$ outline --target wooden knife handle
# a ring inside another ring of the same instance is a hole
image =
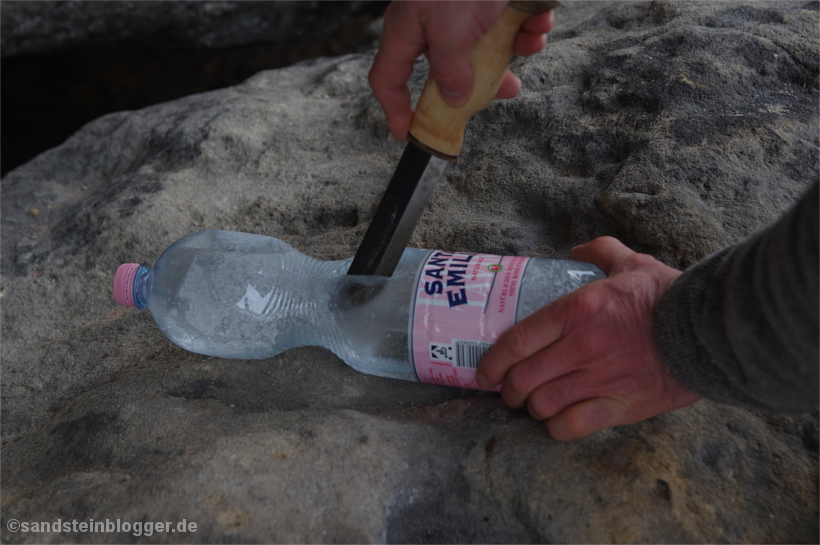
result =
[[[410,140],[426,151],[447,160],[454,161],[461,150],[466,123],[476,113],[488,105],[496,95],[511,58],[514,39],[521,26],[530,16],[550,10],[561,3],[553,1],[513,1],[508,4],[497,23],[472,47],[471,61],[474,72],[474,85],[472,93],[465,104],[456,108],[445,103],[433,78],[427,79],[410,128]]]

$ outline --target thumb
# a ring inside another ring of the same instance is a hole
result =
[[[560,441],[566,441],[581,438],[606,428],[626,423],[624,418],[627,409],[624,403],[617,399],[609,397],[597,397],[570,406],[546,421],[546,425],[552,437]]]

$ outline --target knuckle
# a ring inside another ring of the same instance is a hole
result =
[[[520,365],[510,371],[505,379],[505,387],[509,392],[517,397],[523,397],[527,395],[530,390],[528,378],[522,370]]]
[[[623,263],[623,268],[630,271],[644,269],[652,266],[658,261],[650,255],[638,253],[632,253],[625,257]]]
[[[500,342],[505,352],[507,352],[514,361],[520,361],[528,357],[531,353],[528,336],[522,327],[513,327],[505,333]]]
[[[601,308],[606,298],[602,290],[603,285],[598,282],[594,282],[579,289],[574,293],[574,300],[571,308],[578,317],[584,317],[596,314]],[[599,282],[606,282],[604,280]]]
[[[446,68],[433,67],[431,64],[430,71],[430,75],[437,83],[441,87],[454,88],[452,89],[468,88],[471,80],[471,75],[468,71],[454,70],[449,70]]]
[[[568,406],[578,395],[577,384],[570,380],[556,380],[540,387],[531,393],[528,399],[528,409],[533,418],[540,420],[546,420],[558,414]]]
[[[548,428],[552,436],[558,440],[567,441],[582,438],[608,426],[595,426],[590,420],[589,415],[586,410],[586,403],[581,403],[565,409],[559,414],[547,421]]]
[[[576,437],[583,437],[584,435],[588,435],[594,431],[597,431],[596,427],[589,414],[585,409],[579,406],[576,410],[570,411],[567,415],[567,429]]]
[[[606,236],[601,236],[594,239],[588,243],[590,248],[599,251],[610,247],[614,244],[618,243],[617,239],[613,237],[604,235]]]
[[[625,407],[616,398],[604,397],[574,406],[567,414],[567,427],[577,437],[582,437],[604,429],[619,425],[623,423],[622,415]]]
[[[527,408],[530,415],[536,420],[546,420],[555,415],[559,410],[551,400],[547,397],[534,392],[528,399],[527,404]]]
[[[569,411],[564,420],[564,429],[568,436],[572,438],[579,438],[584,437],[598,430],[596,429],[589,429],[591,428],[585,414],[581,411],[576,410],[574,411]]]

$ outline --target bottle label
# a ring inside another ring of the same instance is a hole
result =
[[[496,339],[515,323],[521,280],[530,258],[520,257],[504,257],[495,255],[434,251],[427,258],[419,271],[411,324],[411,355],[418,378],[423,382],[465,388],[479,389],[475,379],[476,370],[481,359]]]

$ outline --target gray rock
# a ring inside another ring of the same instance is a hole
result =
[[[362,9],[368,2],[350,1],[331,2],[277,1],[82,1],[12,1],[3,1],[0,7],[0,48],[3,56],[49,52],[72,47],[103,46],[144,50],[189,48],[216,49],[261,42],[308,39],[328,35],[344,20]]]
[[[185,352],[164,339],[147,313],[115,306],[109,291],[113,272],[120,261],[153,260],[173,241],[199,229],[218,228],[273,235],[320,259],[337,259],[353,255],[403,147],[391,141],[365,79],[373,54],[360,54],[261,73],[241,85],[100,119],[2,179],[2,541],[11,543],[144,541],[207,542],[818,542],[818,414],[784,417],[703,402],[635,425],[608,430],[569,444],[558,443],[522,411],[510,410],[494,395],[360,375],[324,349],[303,347],[263,361],[220,360]],[[588,17],[572,16],[576,3],[563,8],[574,25],[557,27],[544,53],[514,63],[527,88],[517,100],[492,103],[468,127],[465,150],[439,187],[410,243],[419,247],[566,257],[572,245],[607,233],[676,266],[684,266],[775,219],[818,174],[818,15],[816,2],[618,2]],[[8,531],[10,520],[29,521],[195,522],[196,532],[134,537],[134,531],[41,533]],[[417,95],[425,77],[421,61],[411,83]]]

